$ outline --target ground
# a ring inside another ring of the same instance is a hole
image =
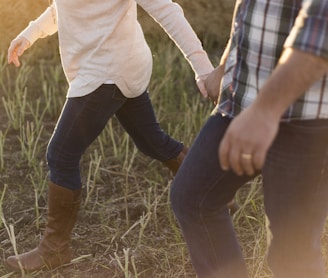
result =
[[[114,118],[97,141],[92,145],[83,158],[81,165],[83,176],[83,202],[77,223],[72,236],[74,262],[58,270],[34,272],[26,277],[114,277],[176,278],[185,277],[195,277],[184,241],[171,210],[168,196],[173,175],[159,162],[152,160],[139,152]],[[21,253],[37,246],[43,234],[47,213],[47,169],[45,157],[46,147],[65,98],[67,85],[59,63],[56,37],[38,42],[34,49],[27,53],[22,68],[18,69],[6,65],[6,53],[9,43],[22,28],[48,4],[48,0],[29,1],[19,1],[0,0],[1,30],[2,34],[0,64],[0,175],[0,277],[22,277],[6,269],[4,263],[6,257],[13,254],[15,248]],[[198,97],[193,77],[189,67],[173,45],[163,39],[164,35],[152,20],[140,11],[140,18],[154,54],[154,68],[151,94],[156,113],[165,130],[189,145],[213,107],[210,103]],[[252,278],[270,277],[265,264],[265,228],[260,179],[248,186],[236,196],[241,208],[233,218],[244,249]],[[185,11],[186,16],[201,38],[213,61],[217,61],[229,35],[233,1],[225,0],[203,0],[199,1],[179,0]]]

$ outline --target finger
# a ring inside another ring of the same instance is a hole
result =
[[[12,61],[16,67],[19,67],[20,66],[20,62],[18,58],[18,56],[15,56]]]
[[[213,100],[214,105],[217,105],[218,103],[218,97]]]
[[[209,96],[215,105],[218,103],[219,96],[219,92],[218,92],[214,94],[212,93],[214,92],[210,92],[209,95]]]
[[[243,170],[246,175],[251,176],[255,174],[255,168],[253,162],[254,156],[250,153],[252,152],[242,152],[240,156],[240,163]],[[247,157],[246,155],[244,156],[243,154],[247,154]]]
[[[19,57],[20,57],[29,46],[30,44],[28,40],[21,38],[20,38],[12,41],[8,50],[8,62],[9,64],[12,63],[17,67],[21,66],[20,65]]]
[[[217,106],[218,100],[217,102],[218,99],[217,98],[210,95],[209,96],[209,97],[215,106],[216,104]]]
[[[198,88],[203,97],[207,98],[208,96],[207,89],[206,91],[205,85],[203,80],[198,79],[196,83],[197,83]]]
[[[22,55],[27,48],[27,44],[26,42],[22,42],[19,46],[17,50],[17,55],[20,56]]]
[[[20,65],[20,63],[18,57],[16,53],[13,53],[12,55],[8,57],[8,64],[14,63],[13,64],[17,67],[21,66]]]
[[[12,55],[8,55],[8,62],[9,64],[13,63],[16,67],[19,67],[20,65],[19,59],[17,54],[18,53],[14,52],[12,53],[10,54]]]
[[[222,169],[226,171],[229,170],[229,151],[230,147],[228,141],[225,136],[222,140],[219,146],[218,150],[218,154],[219,162],[221,166]]]
[[[233,171],[239,176],[244,175],[245,172],[242,164],[240,158],[240,152],[239,148],[234,147],[236,148],[232,148],[232,150],[230,150],[229,157],[229,164]]]
[[[8,54],[7,60],[8,64],[11,64],[13,62],[12,59],[12,55],[10,55]]]
[[[8,63],[12,62],[12,61],[14,58],[14,56],[17,56],[17,49],[19,48],[19,44],[14,40],[15,41],[12,41],[8,50]]]
[[[204,98],[208,98],[208,94],[206,90],[204,89],[205,90],[200,90],[200,92]]]
[[[256,170],[260,170],[262,169],[265,162],[266,154],[266,152],[260,149],[258,149],[254,155],[253,159],[253,163],[254,167]]]
[[[14,53],[14,49],[11,47],[9,47],[7,57],[7,58],[9,65],[12,61]]]

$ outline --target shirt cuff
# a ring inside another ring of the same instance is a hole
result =
[[[194,53],[188,57],[187,58],[192,68],[195,73],[195,76],[196,78],[203,75],[211,73],[214,69],[214,68],[208,57],[206,52],[204,51],[199,51]]]

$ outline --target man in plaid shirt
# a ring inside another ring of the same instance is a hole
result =
[[[219,65],[208,78],[206,83],[208,94],[218,104],[197,137],[174,181],[171,193],[172,206],[187,242],[193,265],[199,277],[247,277],[246,265],[231,222],[226,204],[241,186],[262,173],[264,199],[268,230],[268,263],[275,277],[284,278],[326,278],[321,251],[320,239],[328,211],[328,7],[328,0],[239,0],[236,4],[230,40]]]

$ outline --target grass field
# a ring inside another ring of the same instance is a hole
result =
[[[60,66],[56,37],[39,41],[24,57],[23,64],[20,70],[6,64],[6,54],[3,50],[0,56],[0,264],[0,277],[79,277],[123,277],[166,278],[195,277],[182,236],[172,213],[168,199],[172,177],[169,171],[158,162],[154,161],[137,151],[130,139],[114,118],[108,124],[105,130],[86,152],[81,163],[83,178],[83,202],[78,221],[73,233],[73,244],[74,259],[71,264],[52,271],[40,271],[28,274],[7,272],[3,262],[8,255],[29,250],[37,245],[43,233],[46,218],[47,172],[45,157],[45,150],[65,98],[67,84]],[[153,76],[150,86],[150,95],[158,118],[163,129],[177,139],[188,145],[192,144],[193,139],[213,108],[212,103],[201,98],[195,86],[193,74],[189,66],[177,49],[164,37],[159,40],[152,40],[150,35],[150,44],[154,54],[154,67]],[[260,177],[239,191],[236,197],[241,209],[234,215],[233,220],[244,252],[251,278],[271,277],[265,262],[266,239]],[[205,48],[209,51],[212,60],[215,64],[222,49],[218,48],[219,43],[209,36],[204,39]],[[327,232],[322,241],[327,242]]]
[[[128,136],[113,117],[99,138],[85,154],[81,165],[84,178],[83,185],[83,203],[78,222],[73,235],[74,263],[57,270],[47,272],[43,271],[31,274],[28,277],[194,277],[184,242],[171,211],[168,198],[172,176],[159,162],[152,160],[138,152]],[[1,213],[0,240],[1,262],[16,250],[20,252],[28,250],[36,245],[39,241],[45,225],[47,168],[44,156],[47,143],[65,98],[67,85],[60,66],[57,50],[53,39],[41,41],[25,55],[22,67],[18,69],[6,65],[5,55],[1,55],[1,93],[0,118],[1,129],[0,138],[0,201]],[[189,146],[213,107],[210,102],[201,98],[196,89],[192,73],[189,66],[175,47],[164,38],[164,43],[153,47],[154,59],[154,69],[150,92],[157,116],[163,128],[176,138]],[[241,210],[234,216],[242,240],[246,243],[244,248],[253,272],[259,273],[252,277],[265,277],[265,267],[263,263],[263,243],[264,239],[262,207],[260,187],[255,183],[248,187],[250,193],[240,195]],[[20,277],[6,271],[2,262],[0,268],[0,277]],[[52,55],[48,54],[43,57],[41,49],[53,47]]]

